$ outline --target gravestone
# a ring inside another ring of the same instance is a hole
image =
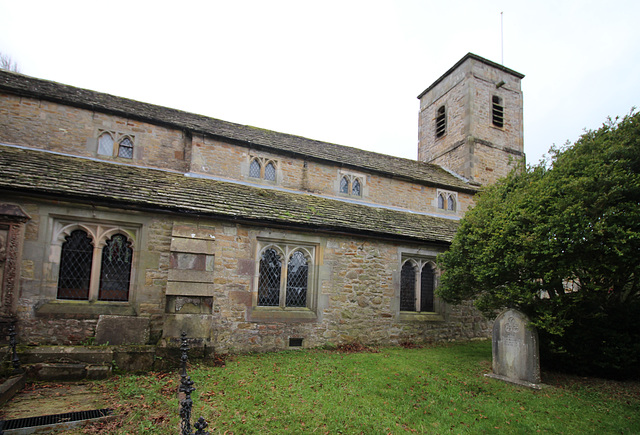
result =
[[[492,348],[493,364],[492,362],[493,373],[487,376],[508,382],[533,388],[539,388],[540,378],[539,349],[537,331],[532,327],[528,326],[529,320],[523,313],[513,309],[508,309],[499,315],[496,319],[493,326]]]

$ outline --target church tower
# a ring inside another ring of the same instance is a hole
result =
[[[516,166],[524,164],[523,137],[523,100],[520,82],[524,75],[469,52],[448,71],[417,97],[420,101],[418,160],[439,165],[479,184],[489,184],[506,175]]]

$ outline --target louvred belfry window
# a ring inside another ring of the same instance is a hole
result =
[[[504,108],[502,102],[502,98],[494,95],[492,98],[492,122],[495,127],[503,128],[504,124]]]
[[[436,137],[439,138],[445,135],[446,131],[446,111],[445,106],[441,106],[437,111],[436,118]]]
[[[85,300],[89,298],[90,281],[94,248],[91,240],[85,231],[81,230],[74,230],[66,239],[62,246],[61,254],[57,296],[60,299]]]

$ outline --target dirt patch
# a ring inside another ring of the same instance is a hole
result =
[[[548,372],[546,371],[542,373],[542,380],[544,384],[550,385],[556,388],[569,390],[573,389],[590,390],[604,394],[612,398],[618,398],[626,397],[640,401],[640,381],[636,380],[632,381],[620,381],[591,377],[586,377],[556,372]]]

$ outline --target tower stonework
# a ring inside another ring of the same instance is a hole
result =
[[[479,184],[489,184],[506,175],[515,167],[524,164],[525,157],[523,149],[523,100],[520,82],[524,75],[469,52],[448,71],[418,96],[420,103],[418,160],[439,165]]]

